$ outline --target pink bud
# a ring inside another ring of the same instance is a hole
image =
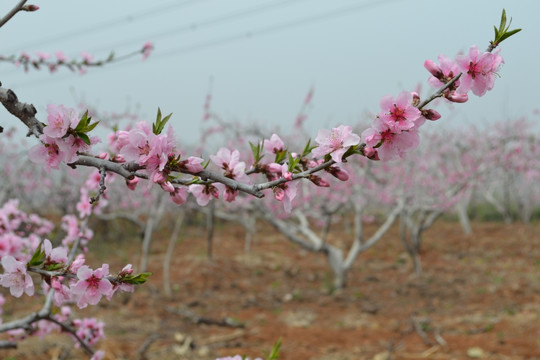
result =
[[[114,162],[121,163],[125,163],[126,161],[123,155],[119,154],[118,154],[114,156],[112,160]]]
[[[420,102],[420,97],[418,93],[417,92],[413,92],[411,93],[412,97],[412,105],[416,107]]]
[[[164,181],[166,182],[161,182],[160,185],[163,190],[170,193],[174,193],[175,191],[175,189],[173,185],[168,181]]]
[[[424,67],[435,77],[440,80],[443,76],[443,74],[439,66],[435,64],[432,60],[426,60],[424,64]]]
[[[37,5],[29,4],[22,7],[21,10],[29,12],[31,12],[39,10],[39,7]]]
[[[161,183],[159,184],[166,182],[167,180],[163,173],[159,172],[155,172],[152,178],[152,182],[157,183]]]
[[[172,194],[171,192],[170,195],[173,201],[174,202],[179,205],[181,205],[186,201],[187,197],[187,191],[185,187],[181,187],[183,188],[175,188],[175,190]]]
[[[430,109],[426,110],[422,110],[422,115],[428,120],[434,121],[440,119],[441,117],[440,112],[439,114],[436,110]]]
[[[108,159],[109,156],[108,153],[104,152],[100,153],[98,156],[98,158],[106,160],[104,159]]]
[[[272,173],[280,173],[282,170],[282,166],[280,164],[274,163],[270,163],[272,164],[268,164],[268,171]]]
[[[344,170],[337,166],[330,166],[327,170],[329,173],[338,179],[342,181],[347,181],[349,178],[349,174]]]
[[[136,177],[132,178],[134,179],[126,179],[126,185],[131,191],[135,190],[136,186],[138,183],[139,179]]]
[[[460,103],[464,103],[468,101],[468,96],[467,94],[463,94],[457,93],[454,91],[451,92],[446,95],[446,97],[447,99],[453,102]]]
[[[330,184],[326,181],[320,177],[316,175],[311,175],[309,178],[309,180],[313,182],[316,185],[322,187],[330,187]]]
[[[366,146],[365,148],[364,146],[363,152],[366,157],[373,160],[376,155],[377,157],[377,152],[374,148]]]
[[[274,189],[274,193],[275,199],[279,200],[277,201],[281,201],[283,200],[285,196],[285,192],[281,188],[277,187],[275,188]]]
[[[292,173],[288,171],[284,171],[282,175],[285,179],[290,181],[291,179],[292,181],[292,175],[293,175]]]

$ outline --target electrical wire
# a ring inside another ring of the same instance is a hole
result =
[[[154,43],[156,39],[160,39],[178,35],[182,33],[190,32],[198,30],[202,28],[208,27],[229,21],[241,19],[247,17],[283,6],[287,6],[303,0],[281,0],[246,9],[209,18],[198,22],[194,22],[190,24],[184,24],[169,29],[154,33],[145,35],[147,39],[151,39]],[[109,45],[103,46],[92,51],[94,52],[108,50],[131,44],[140,44],[145,41],[139,37]]]
[[[104,21],[103,22],[86,26],[77,30],[66,32],[37,40],[34,40],[25,44],[18,45],[16,49],[5,51],[5,54],[13,53],[18,51],[21,49],[27,49],[69,39],[86,35],[90,33],[94,34],[114,27],[122,25],[126,22],[130,23],[142,18],[148,18],[165,12],[169,12],[175,8],[180,8],[202,2],[203,0],[188,0],[180,1],[176,0],[168,3],[167,4],[144,10],[113,19]]]
[[[343,7],[327,12],[315,15],[263,27],[250,31],[230,36],[198,43],[191,45],[173,49],[163,52],[155,51],[152,55],[152,60],[154,61],[167,58],[173,56],[195,52],[199,50],[209,48],[226,44],[245,39],[252,39],[253,37],[302,26],[351,14],[364,9],[377,7],[381,5],[393,2],[404,1],[402,0],[372,0],[351,6]],[[48,83],[65,79],[71,77],[71,73],[64,76],[56,75],[54,79],[40,80],[32,80],[25,82],[14,84],[13,87],[19,88],[40,83]],[[112,64],[102,69],[93,69],[93,71],[101,70],[101,72],[113,70],[116,64]],[[129,67],[139,63],[128,60],[122,64],[123,68]]]

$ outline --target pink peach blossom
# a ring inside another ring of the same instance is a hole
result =
[[[13,257],[9,255],[2,257],[1,262],[5,273],[0,275],[0,286],[9,287],[11,295],[15,297],[20,297],[24,292],[31,297],[34,293],[34,285],[32,279],[26,270],[26,265],[20,261],[18,261]]]
[[[352,132],[352,128],[349,126],[341,125],[331,130],[325,129],[320,129],[317,136],[314,140],[320,145],[312,150],[312,155],[315,157],[322,157],[328,154],[331,154],[331,158],[337,163],[342,163],[342,157],[351,146],[358,145],[360,141],[360,137]]]
[[[103,264],[102,267],[93,271],[88,266],[84,265],[79,268],[77,272],[77,278],[79,279],[77,283],[71,287],[72,293],[77,297],[77,306],[80,308],[85,308],[88,304],[95,305],[100,301],[102,296],[108,296],[113,291],[113,287],[110,281],[106,277],[109,273],[109,268],[108,264]]]

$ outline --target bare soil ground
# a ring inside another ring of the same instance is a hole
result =
[[[424,272],[422,276],[412,276],[412,264],[404,252],[394,229],[373,248],[360,256],[349,275],[347,289],[330,292],[332,276],[324,256],[302,250],[263,225],[250,253],[244,253],[244,234],[241,228],[226,224],[216,231],[212,260],[207,260],[204,233],[194,227],[187,228],[175,250],[172,273],[173,295],[167,299],[162,293],[162,263],[167,245],[167,234],[153,242],[150,269],[154,273],[149,283],[139,288],[131,297],[121,296],[92,308],[77,310],[77,316],[95,316],[105,321],[107,338],[96,347],[107,351],[106,359],[214,359],[219,356],[242,354],[255,359],[280,338],[283,342],[280,360],[409,359],[540,359],[540,225],[475,223],[473,236],[464,236],[457,223],[439,222],[425,234],[422,258]],[[80,350],[72,349],[72,341],[67,335],[53,335],[42,339],[30,338],[20,343],[17,350],[0,350],[0,358],[31,359],[86,359]],[[109,242],[98,246],[98,253],[116,269],[137,258],[138,247]],[[9,297],[4,309],[6,319],[38,309],[40,304],[26,297],[13,301]],[[344,232],[334,234],[334,243],[349,236]],[[196,317],[217,324],[196,324]],[[96,257],[89,262],[96,267],[102,263]]]

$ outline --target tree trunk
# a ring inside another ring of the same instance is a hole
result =
[[[181,210],[176,220],[170,237],[168,246],[163,266],[164,292],[167,297],[172,297],[172,291],[170,281],[170,266],[171,264],[173,251],[179,236],[179,233],[184,221],[185,213],[183,210]]]

